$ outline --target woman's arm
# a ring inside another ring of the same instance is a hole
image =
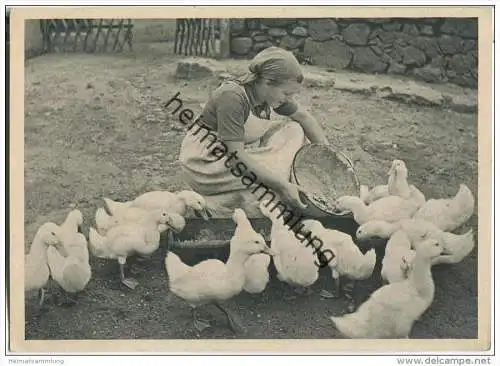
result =
[[[329,144],[329,141],[327,139],[321,126],[311,114],[301,106],[299,106],[296,112],[289,116],[292,119],[300,124],[304,131],[308,139],[313,143],[320,143]]]
[[[244,149],[244,144],[241,142],[226,142],[225,144],[229,151],[229,157],[234,153],[232,152],[237,152],[237,159],[226,159],[226,166],[232,169],[235,168],[239,171],[241,170],[237,167],[243,163],[246,167],[245,171],[250,171],[255,174],[257,181],[258,185],[264,184],[268,191],[278,195],[280,199],[298,209],[304,209],[308,206],[303,202],[303,196],[308,194],[304,189],[296,185],[278,177],[274,172],[258,162],[249,154]],[[302,198],[300,193],[302,193]]]

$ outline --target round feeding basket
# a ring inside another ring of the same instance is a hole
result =
[[[311,196],[305,198],[308,206],[305,213],[315,217],[334,216],[346,217],[352,216],[350,211],[341,211],[336,209],[335,204],[336,199],[345,195],[350,195],[359,196],[359,181],[354,169],[353,163],[346,155],[328,145],[322,144],[308,144],[303,146],[297,151],[292,165],[291,178],[292,182],[302,187],[311,193]]]

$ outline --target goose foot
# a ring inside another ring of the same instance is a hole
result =
[[[240,323],[235,320],[231,318],[229,318],[230,323],[230,327],[234,334],[237,335],[242,335],[246,334],[246,330]]]
[[[230,327],[234,334],[238,335],[242,335],[246,333],[246,329],[237,321],[234,315],[229,310],[224,308],[221,304],[215,303],[216,307],[222,311],[226,316],[229,322]]]
[[[193,307],[192,309],[193,321],[193,325],[196,330],[200,333],[201,333],[206,329],[211,327],[210,323],[207,321],[203,319],[199,318],[198,314],[197,309]]]
[[[333,292],[333,293],[323,289],[320,293],[320,295],[322,298],[331,299],[336,299],[340,298],[340,294],[336,291]]]
[[[356,283],[354,280],[349,280],[343,287],[343,297],[347,300],[348,304],[346,309],[348,313],[352,313],[356,310],[356,306],[354,298],[355,287]]]
[[[334,289],[333,294],[335,299],[338,299],[342,297],[342,293],[343,293],[342,289],[341,282],[340,274],[336,273],[337,274],[333,275],[332,276],[334,280]]]
[[[139,257],[139,255],[136,257],[136,261],[142,263],[148,261],[152,259],[152,255],[140,255]]]
[[[135,265],[132,265],[130,268],[130,274],[135,275],[137,275],[141,273],[142,271],[142,269]]]
[[[78,303],[76,297],[72,296],[65,292],[63,292],[62,297],[63,295],[63,299],[60,301],[58,301],[57,306],[59,306],[68,307],[76,305]]]
[[[46,292],[44,288],[41,288],[39,291],[39,306],[42,307],[44,303],[45,297],[45,292]]]
[[[52,283],[51,281],[51,286],[52,292],[54,296],[53,299],[53,304],[57,306],[61,306],[68,307],[77,304],[77,294],[68,293],[60,284],[54,281]]]
[[[356,307],[355,303],[351,300],[348,304],[346,308],[347,313],[354,313],[356,311]]]
[[[139,282],[133,278],[125,278],[120,281],[126,286],[132,290],[134,290],[139,284]]]
[[[203,321],[199,319],[194,319],[193,324],[194,328],[200,333],[201,333],[206,329],[211,327],[211,325],[207,322]]]
[[[301,296],[309,296],[314,292],[308,287],[295,287],[294,290],[294,292]]]
[[[173,233],[172,230],[168,230],[167,235],[166,244],[166,248],[169,252],[172,249],[175,243],[175,238]]]
[[[132,290],[133,290],[139,285],[138,281],[133,278],[126,278],[125,275],[125,259],[123,258],[119,258],[120,275],[121,283],[123,284]]]

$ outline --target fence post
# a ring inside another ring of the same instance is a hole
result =
[[[231,30],[231,23],[230,19],[220,19],[220,51],[219,58],[223,59],[225,58],[229,58],[230,54],[230,48],[231,36],[230,38]]]
[[[45,20],[41,19],[39,22],[41,34],[43,42],[43,51],[46,52],[51,52],[53,51],[51,41],[51,36],[49,32],[49,28],[50,20]]]

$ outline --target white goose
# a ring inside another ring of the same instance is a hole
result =
[[[83,224],[83,214],[78,210],[73,210],[68,215],[64,223],[60,225],[60,229],[67,255],[62,255],[60,251],[53,247],[48,247],[48,263],[52,279],[65,291],[65,294],[76,294],[84,289],[90,280],[91,276],[91,268],[89,262],[89,256],[87,240],[84,235],[78,232],[79,227]],[[76,299],[70,298],[71,302],[76,302]]]
[[[368,205],[381,198],[391,195],[399,196],[406,199],[413,199],[420,207],[425,201],[425,195],[413,185],[409,185],[407,180],[408,174],[408,170],[404,161],[402,160],[396,159],[391,162],[391,167],[387,174],[388,176],[388,182],[384,185],[379,185],[369,190],[367,185],[360,185],[360,197],[364,203]]]
[[[349,210],[353,215],[355,221],[360,225],[361,225],[371,220],[383,220],[389,222],[393,222],[412,217],[420,206],[414,199],[406,199],[399,196],[390,195],[390,196],[383,197],[373,202],[369,205],[365,204],[360,197],[352,196],[342,196],[337,199],[336,206],[340,210]]]
[[[108,231],[117,226],[122,225],[129,223],[135,223],[139,222],[148,216],[151,211],[146,210],[141,208],[131,206],[122,210],[116,211],[114,215],[108,215],[105,211],[105,209],[100,207],[96,211],[95,218],[96,228],[100,235],[106,235]]]
[[[24,284],[25,291],[39,290],[39,305],[43,306],[45,295],[45,287],[47,284],[50,277],[50,271],[47,256],[47,251],[48,247],[52,246],[56,248],[60,251],[62,255],[68,255],[63,245],[60,234],[60,228],[54,223],[48,222],[40,226],[35,235],[30,248],[29,253],[25,255]]]
[[[310,293],[310,287],[315,283],[319,276],[319,267],[316,263],[317,257],[314,252],[315,248],[311,245],[308,246],[297,238],[294,233],[285,223],[286,222],[281,210],[276,210],[276,206],[270,208],[269,206],[273,200],[260,202],[259,208],[263,215],[271,220],[272,224],[270,236],[271,244],[271,249],[273,253],[273,262],[276,268],[278,279],[283,282],[287,283],[294,288],[294,291],[300,294],[306,294]]]
[[[431,270],[432,259],[440,255],[442,251],[442,247],[436,239],[428,239],[417,246],[412,268],[406,280],[385,285],[372,293],[368,300],[359,306],[356,312],[342,316],[334,316],[330,317],[336,329],[349,338],[380,339],[409,338],[414,323],[427,310],[434,300],[435,287]]]
[[[397,230],[402,230],[407,234],[413,249],[418,242],[430,238],[438,239],[444,247],[442,256],[434,258],[432,264],[454,264],[461,261],[472,252],[475,245],[475,241],[472,229],[463,234],[456,234],[442,231],[431,222],[420,219],[406,219],[398,222],[390,223],[379,220],[370,221],[360,226],[357,230],[356,235],[357,239],[362,241],[377,237],[384,239],[389,239]]]
[[[255,294],[262,293],[268,285],[270,279],[269,272],[269,266],[271,261],[271,257],[267,254],[262,253],[254,254],[247,259],[244,265],[245,276],[246,276],[244,285],[243,290],[248,293]]]
[[[105,235],[108,230],[117,225],[129,222],[137,222],[146,216],[148,211],[160,210],[186,217],[192,212],[198,214],[206,220],[209,220],[207,205],[205,199],[199,194],[190,190],[186,190],[174,193],[167,191],[153,191],[142,194],[132,201],[124,202],[116,202],[104,197],[104,201],[112,215],[107,214],[105,208],[97,208],[95,217],[96,228],[100,235]]]
[[[97,232],[101,235],[106,235],[107,231],[112,227],[118,225],[119,221],[116,217],[117,216],[108,215],[106,212],[105,208],[101,207],[98,207],[95,214],[95,225]]]
[[[169,288],[171,292],[188,303],[192,310],[193,326],[200,332],[211,325],[199,318],[197,310],[201,305],[213,304],[226,314],[232,330],[236,333],[241,333],[243,328],[229,311],[222,306],[223,302],[239,294],[243,289],[246,277],[244,268],[244,264],[250,256],[259,253],[272,254],[263,237],[254,230],[242,209],[234,209],[233,220],[236,224],[235,232],[230,242],[230,254],[226,263],[216,259],[205,260],[193,266],[189,266],[182,262],[178,255],[168,250],[165,260],[165,266],[168,277]]]
[[[388,187],[388,194],[397,196],[401,197],[405,199],[411,199],[420,207],[424,204],[426,199],[424,194],[417,188],[413,185],[409,185],[407,180],[408,174],[408,170],[404,161],[396,159],[392,163],[391,168],[389,172]]]
[[[119,213],[121,211],[125,210],[131,206],[132,205],[132,201],[128,201],[124,202],[116,201],[106,197],[103,197],[103,200],[108,210],[108,211],[111,215],[115,215]]]
[[[109,230],[106,236],[100,236],[95,229],[91,227],[89,233],[89,242],[91,250],[96,257],[110,259],[117,259],[120,267],[120,277],[122,284],[134,290],[138,284],[137,280],[125,276],[124,268],[128,257],[134,254],[138,254],[144,256],[150,256],[159,248],[160,240],[160,234],[169,229],[179,232],[185,228],[185,221],[182,216],[159,210],[157,211],[150,211],[147,216],[137,223],[132,223],[116,226]]]
[[[412,249],[411,242],[407,234],[403,230],[399,230],[392,234],[386,245],[384,256],[382,260],[381,276],[384,283],[392,283],[405,280],[408,276],[411,263],[415,255],[415,251]]]
[[[446,232],[451,232],[458,228],[468,221],[474,212],[475,200],[471,190],[464,184],[460,184],[459,190],[453,198],[437,199],[430,199],[415,213],[414,218],[421,219],[429,221],[442,230]]]
[[[312,235],[312,239],[319,239],[324,248],[331,250],[335,256],[328,264],[331,270],[337,297],[340,293],[340,277],[343,276],[353,280],[361,280],[369,278],[372,274],[376,263],[376,256],[375,249],[371,249],[364,254],[360,250],[353,241],[351,236],[345,233],[335,230],[325,228],[319,221],[309,219],[302,222],[302,229]]]
[[[176,213],[184,217],[189,214],[190,210],[207,220],[209,219],[208,209],[205,199],[199,194],[191,190],[184,190],[179,192],[174,193],[167,191],[153,191],[142,194],[132,201],[131,207],[136,207],[148,210],[161,209],[169,212]]]

